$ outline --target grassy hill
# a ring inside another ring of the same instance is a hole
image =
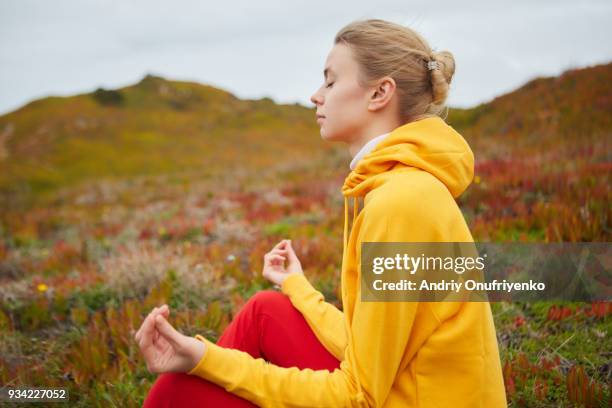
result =
[[[466,131],[474,138],[495,138],[498,143],[506,141],[510,144],[532,145],[537,148],[537,143],[550,139],[557,139],[557,143],[562,143],[569,138],[578,138],[592,134],[600,136],[608,133],[612,123],[610,108],[612,101],[612,63],[565,71],[558,77],[535,78],[512,92],[496,97],[491,101],[466,110],[452,109],[449,121],[458,129]]]
[[[318,158],[334,148],[321,142],[314,119],[314,110],[297,105],[278,105],[268,98],[257,100],[241,100],[229,93],[213,87],[189,82],[171,81],[148,75],[137,84],[116,90],[99,89],[95,92],[68,97],[50,97],[34,101],[11,113],[0,117],[0,203],[2,208],[21,208],[44,202],[60,189],[103,179],[119,179],[139,176],[193,173],[193,177],[207,177],[237,166],[250,171],[272,167],[284,162]]]

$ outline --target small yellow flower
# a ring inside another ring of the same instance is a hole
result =
[[[477,184],[479,184],[481,180],[480,176],[476,175],[474,178],[474,182]]]
[[[46,292],[48,288],[47,284],[41,283],[37,285],[37,290],[40,292]]]
[[[163,235],[166,233],[166,229],[163,227],[159,227],[158,230],[158,235],[162,236]]]

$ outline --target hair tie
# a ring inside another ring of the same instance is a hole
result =
[[[427,66],[428,70],[439,69],[439,62],[434,60],[430,60],[432,61],[428,61]]]

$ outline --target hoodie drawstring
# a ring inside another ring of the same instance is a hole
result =
[[[348,198],[346,195],[344,198],[344,221],[343,242],[343,259],[342,261],[344,265],[344,258],[346,254],[347,241],[348,231]]]
[[[348,197],[344,195],[344,225],[343,248],[343,265],[345,265],[345,258],[347,250],[348,242]],[[356,377],[358,392],[355,397],[358,403],[363,406],[367,406],[361,385],[357,365],[354,365],[354,370]],[[351,229],[353,228],[358,212],[358,196],[354,196],[353,205],[353,217],[351,225]],[[352,335],[349,327],[348,333],[348,337],[349,345],[352,344]],[[360,302],[360,299],[355,300]]]
[[[348,243],[348,198],[346,195],[344,198],[344,223],[343,244],[343,259]],[[353,201],[353,218],[351,224],[351,230],[353,226],[358,214],[359,202],[357,196],[353,196],[354,200]]]

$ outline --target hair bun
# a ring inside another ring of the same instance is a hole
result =
[[[432,52],[431,58],[439,63],[441,71],[447,83],[450,84],[452,80],[455,70],[455,62],[454,57],[452,53],[448,51],[441,51],[439,52]]]
[[[438,63],[438,68],[431,70],[431,78],[433,98],[432,103],[437,105],[443,103],[447,98],[449,87],[453,77],[455,69],[455,63],[453,55],[448,51],[441,51],[439,52],[433,52],[430,54],[430,58]]]

